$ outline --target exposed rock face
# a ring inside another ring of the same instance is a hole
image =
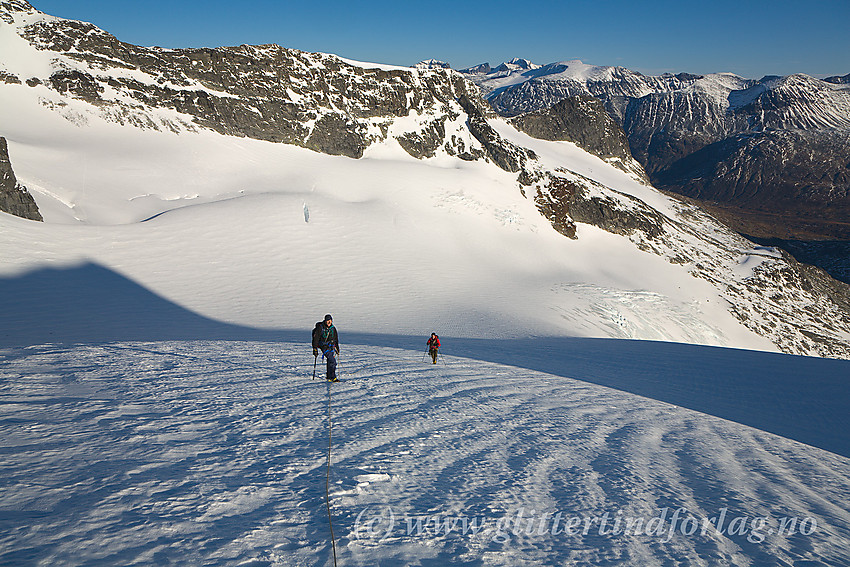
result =
[[[529,160],[536,157],[532,151],[515,146],[507,142],[489,125],[483,112],[467,96],[462,96],[458,101],[468,116],[467,125],[471,133],[482,145],[487,154],[500,168],[513,173],[524,169]]]
[[[547,109],[530,112],[509,120],[518,129],[536,138],[547,140],[572,142],[588,152],[598,156],[625,170],[635,172],[639,177],[646,179],[641,166],[632,157],[624,131],[608,114],[600,100],[589,95],[578,95],[561,100]]]
[[[0,137],[0,211],[30,220],[42,221],[43,219],[33,198],[25,187],[17,182],[9,157],[6,138]]]
[[[406,151],[416,158],[432,157],[439,149],[465,160],[489,159],[508,172],[519,172],[527,152],[503,141],[485,122],[492,113],[476,87],[460,74],[433,61],[414,69],[373,67],[350,64],[333,55],[303,52],[274,45],[171,50],[139,47],[124,42],[88,23],[64,20],[40,20],[26,27],[22,35],[40,49],[57,52],[102,74],[75,68],[60,68],[42,81],[58,92],[96,105],[109,120],[155,129],[209,128],[222,133],[302,146],[323,153],[359,158],[370,144],[393,135]],[[420,116],[419,129],[390,135],[389,127],[397,118]],[[192,120],[166,122],[145,112],[150,108],[169,108]]]
[[[446,135],[445,122],[438,120],[430,121],[420,132],[409,132],[397,137],[399,143],[410,155],[419,159],[433,157],[438,149],[443,145]]]
[[[561,100],[547,109],[528,113],[514,118],[510,121],[519,129],[536,138],[557,141],[572,141],[587,151],[603,157],[618,157],[622,159],[631,157],[625,135],[621,128],[608,116],[599,100],[586,94]]]
[[[825,129],[816,132],[804,130],[773,130],[732,136],[705,146],[674,162],[664,169],[655,172],[655,178],[662,187],[693,198],[730,203],[755,211],[770,212],[789,210],[804,204],[809,213],[843,222],[844,204],[850,204],[850,130]],[[771,202],[765,202],[765,190],[770,189]],[[850,229],[845,235],[850,238]]]
[[[0,81],[9,84],[22,84],[21,80],[15,75],[7,72],[3,70],[0,70]]]

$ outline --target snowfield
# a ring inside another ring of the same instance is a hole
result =
[[[850,440],[847,419],[847,361],[664,342],[577,338],[470,338],[443,336],[443,354],[436,366],[426,362],[425,337],[347,332],[345,316],[335,315],[342,339],[341,384],[327,385],[320,360],[314,382],[308,330],[268,330],[225,323],[189,311],[118,273],[93,263],[33,270],[1,281],[4,296],[17,298],[2,314],[4,334],[0,339],[0,526],[0,563],[19,565],[95,564],[100,565],[333,565],[325,492],[329,440],[331,455],[329,499],[339,565],[669,565],[846,565],[850,529]]]

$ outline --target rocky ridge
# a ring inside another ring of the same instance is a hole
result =
[[[128,44],[88,23],[45,17],[23,1],[4,1],[1,5],[24,38],[41,51],[54,56],[50,76],[17,77],[5,72],[6,81],[19,81],[31,85],[43,85],[68,96],[85,100],[109,120],[142,128],[179,130],[203,127],[225,134],[298,145],[320,152],[358,158],[371,143],[395,136],[406,138],[405,148],[419,158],[433,153],[433,119],[445,123],[460,119],[461,111],[455,100],[462,95],[486,109],[476,89],[454,71],[439,68],[418,70],[354,64],[331,54],[309,53],[273,45],[188,49],[145,48]],[[395,118],[418,117],[426,124],[420,131],[389,132]],[[463,140],[449,134],[444,149],[451,154],[467,157],[469,139]],[[149,112],[152,107],[176,111],[168,118]]]

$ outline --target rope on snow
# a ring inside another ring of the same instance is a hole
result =
[[[331,402],[332,401],[331,394],[331,384],[329,381],[327,385],[328,391],[328,430],[329,436],[327,460],[326,489],[326,503],[330,532],[332,545],[334,565],[336,567],[337,565],[337,560],[334,534],[332,524],[332,520],[330,504],[329,489],[330,476],[331,458],[332,436]]]

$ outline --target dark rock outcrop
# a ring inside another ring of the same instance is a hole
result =
[[[433,157],[438,149],[443,145],[446,135],[445,123],[440,120],[435,120],[430,122],[420,131],[415,131],[409,132],[397,137],[399,144],[412,156],[418,159]]]
[[[590,95],[578,95],[561,100],[548,108],[520,115],[509,120],[515,127],[533,137],[544,140],[572,142],[589,153],[593,154],[624,170],[636,173],[639,178],[647,180],[642,168],[631,155],[628,140],[622,128],[608,113],[600,100]]]
[[[8,154],[7,140],[0,136],[0,211],[30,220],[42,221],[43,219],[33,198],[26,188],[17,182]]]
[[[625,160],[631,158],[627,139],[621,127],[609,116],[600,100],[588,95],[581,95],[561,100],[549,108],[521,115],[509,120],[517,128],[535,138],[554,141],[571,141],[588,152],[603,158],[615,157]]]
[[[49,79],[51,87],[58,92],[86,100],[93,103],[101,101],[100,96],[104,89],[90,74],[76,70],[66,70],[62,69],[52,74]]]
[[[538,188],[534,200],[542,214],[551,222],[556,230],[571,238],[576,238],[576,223],[590,224],[611,233],[627,236],[642,234],[641,238],[660,239],[664,234],[665,217],[638,199],[602,186],[590,179],[578,177],[574,173],[560,172],[569,176],[548,175],[543,183]]]
[[[467,125],[471,133],[482,145],[488,157],[503,170],[514,173],[522,170],[526,165],[529,159],[535,159],[536,155],[530,150],[516,146],[504,140],[487,122],[484,112],[467,96],[462,96],[457,100],[468,116]]]
[[[22,82],[20,78],[15,75],[3,70],[0,70],[0,81],[9,84],[21,84]]]

